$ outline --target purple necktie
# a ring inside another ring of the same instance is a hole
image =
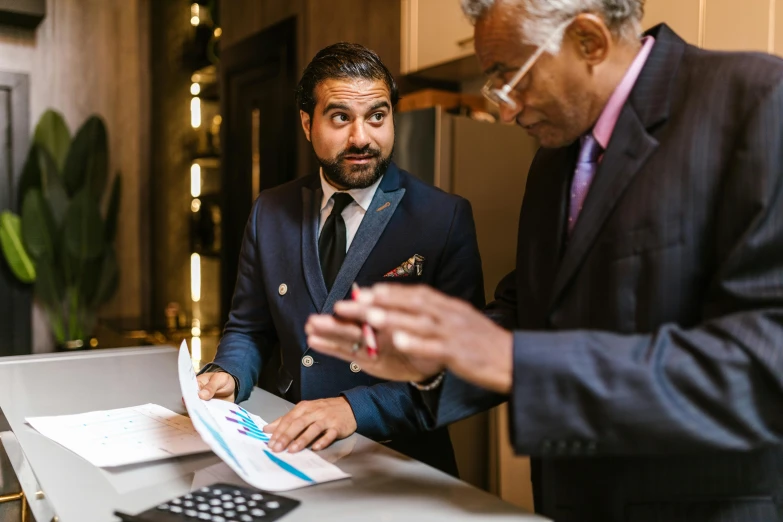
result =
[[[591,132],[582,138],[582,142],[575,172],[571,185],[568,224],[568,229],[569,237],[571,233],[582,209],[587,194],[598,166],[598,159],[602,152],[602,148],[597,142]]]

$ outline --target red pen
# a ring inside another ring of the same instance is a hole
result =
[[[378,352],[376,338],[373,330],[370,325],[366,323],[362,323],[362,332],[368,355],[372,357],[376,357]],[[358,300],[360,290],[358,285],[354,281],[352,288],[351,296],[354,301]]]

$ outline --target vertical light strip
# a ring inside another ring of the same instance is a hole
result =
[[[197,163],[193,163],[191,166],[191,171],[190,188],[192,198],[199,198],[201,191],[201,186],[202,182],[201,177],[201,166]]]
[[[201,292],[201,268],[200,255],[194,252],[191,256],[191,298],[194,303],[200,302]]]
[[[191,126],[194,128],[199,128],[201,125],[201,106],[199,97],[193,97],[191,101],[190,109],[191,113]]]
[[[200,337],[191,337],[191,358],[195,366],[199,366],[202,356],[202,348],[201,341]]]
[[[706,36],[705,35],[706,30],[707,0],[700,0],[699,5],[699,18],[698,41],[698,47],[704,48]]]
[[[251,114],[251,159],[252,163],[251,170],[251,182],[252,198],[254,202],[260,192],[260,113],[260,109],[254,108]]]
[[[200,7],[198,3],[192,3],[191,6],[191,23],[194,27],[199,25],[200,21]]]

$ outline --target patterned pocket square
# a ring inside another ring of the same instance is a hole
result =
[[[421,255],[416,254],[396,268],[390,271],[384,275],[384,278],[391,278],[415,276],[421,276],[423,273],[423,264],[425,259]]]

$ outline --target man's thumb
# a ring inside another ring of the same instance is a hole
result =
[[[203,384],[199,392],[199,397],[203,400],[208,400],[212,398],[217,390],[218,386],[217,379],[214,379],[215,375],[211,375],[209,379]]]

